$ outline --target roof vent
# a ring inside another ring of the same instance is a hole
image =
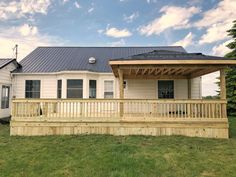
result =
[[[93,64],[97,61],[96,60],[94,57],[90,57],[89,59],[89,63],[92,64]]]

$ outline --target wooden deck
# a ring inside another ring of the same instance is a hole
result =
[[[132,99],[80,99],[82,100],[74,99],[15,99],[12,104],[11,135],[26,135],[24,136],[41,135],[84,134],[101,134],[124,135],[151,135],[155,136],[164,135],[180,135],[206,137],[223,138],[228,138],[228,122],[226,112],[226,100],[154,100]]]

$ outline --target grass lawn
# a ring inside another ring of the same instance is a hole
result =
[[[9,137],[9,125],[0,125],[0,176],[7,177],[27,176],[32,177],[37,176],[44,177],[57,176],[55,177],[66,176],[89,176],[94,177],[99,176],[103,177],[118,176],[130,177],[149,176],[159,176],[166,177],[170,176],[179,177],[204,176],[208,177],[213,176],[220,176],[225,177],[236,176],[236,118],[230,117],[230,132],[231,138],[227,140],[197,138],[193,138],[178,136],[147,137],[143,136],[132,136],[122,137],[98,135],[68,136],[27,137]]]

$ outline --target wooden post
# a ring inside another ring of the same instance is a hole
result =
[[[123,82],[124,84],[123,71],[119,69],[118,68],[119,78],[119,98],[121,99],[120,104],[120,117],[123,117],[124,109],[123,101],[122,101],[124,98],[124,89]]]
[[[188,99],[191,99],[191,80],[190,78],[186,81],[188,81],[187,85],[188,83]],[[189,119],[191,116],[191,105],[189,104],[187,104],[187,113]]]
[[[225,71],[226,70],[222,69],[220,71],[220,99],[225,100],[226,98],[226,86],[225,75]],[[222,110],[223,118],[227,118],[227,115],[226,104],[223,104],[222,106]]]
[[[188,79],[188,99],[191,99],[191,79]]]

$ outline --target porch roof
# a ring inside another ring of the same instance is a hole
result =
[[[236,64],[236,59],[228,59],[228,58],[204,55],[201,53],[188,53],[172,51],[158,50],[160,51],[154,50],[154,51],[146,53],[130,56],[125,58],[113,59],[110,60],[109,63],[112,68],[114,74],[117,78],[119,75],[119,70],[122,70],[123,77],[128,79],[134,78],[139,79],[186,79],[198,77],[207,74],[223,69]]]

